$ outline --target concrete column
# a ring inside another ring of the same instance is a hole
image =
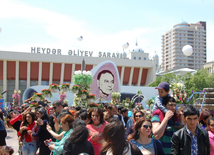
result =
[[[64,78],[64,73],[65,63],[62,63],[61,66],[61,71],[60,84],[63,84]]]
[[[131,86],[132,85],[132,81],[133,77],[134,67],[131,67],[131,69],[129,77],[129,81],[128,85]]]
[[[42,62],[39,62],[39,70],[38,81],[38,85],[41,85],[42,77]]]
[[[5,60],[3,60],[3,90],[1,91],[6,91],[7,89],[7,61]],[[5,94],[7,94],[6,92],[3,96],[6,101],[7,99],[7,95]]]
[[[120,81],[122,87],[123,84],[123,80],[125,67],[123,66],[121,70],[121,78]]]
[[[16,61],[16,68],[15,81],[15,89],[18,90],[19,90],[19,61]]]
[[[73,79],[75,68],[75,64],[73,62],[72,66],[71,77],[71,85],[73,83]]]
[[[53,62],[50,62],[50,67],[49,80],[49,85],[52,84],[53,72]]]
[[[142,72],[143,68],[141,67],[139,71],[138,79],[137,86],[140,86],[140,84],[142,76]]]
[[[30,87],[30,76],[31,62],[29,60],[27,63],[27,88]]]

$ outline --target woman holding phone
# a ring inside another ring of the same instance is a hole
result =
[[[44,143],[44,142],[46,139],[50,139],[52,137],[48,131],[47,132],[46,126],[48,123],[48,117],[45,110],[46,109],[40,108],[36,113],[38,125],[39,125],[38,130],[36,133],[32,133],[32,137],[33,136],[38,138],[38,146],[40,150],[39,151],[39,155],[46,155],[50,154],[51,151],[50,150]]]
[[[70,136],[70,135],[73,131],[73,125],[74,119],[70,114],[66,114],[65,116],[60,119],[61,123],[61,127],[63,131],[65,131],[63,136],[61,140],[59,142],[55,142],[52,144],[50,144],[50,140],[47,140],[43,142],[48,146],[48,148],[52,151],[53,151],[55,155],[58,155],[63,154],[63,147],[65,142]]]

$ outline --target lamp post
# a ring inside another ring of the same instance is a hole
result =
[[[83,58],[81,66],[81,73],[82,71],[82,74],[85,69],[85,60]]]

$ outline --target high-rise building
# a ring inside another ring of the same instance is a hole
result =
[[[162,57],[161,70],[172,70],[181,68],[185,68],[198,69],[203,68],[204,63],[206,63],[206,22],[200,22],[192,24],[188,24],[188,23],[183,21],[182,23],[174,25],[172,29],[167,32],[163,35],[162,36]],[[193,48],[193,54],[190,56],[185,56],[182,51],[182,47],[186,45],[191,45]]]

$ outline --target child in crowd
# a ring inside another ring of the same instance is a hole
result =
[[[158,89],[158,95],[155,99],[155,103],[152,111],[153,113],[153,115],[159,115],[160,120],[163,120],[164,116],[164,115],[168,110],[167,108],[162,105],[163,99],[167,97],[170,97],[169,92],[169,88],[170,90],[169,84],[167,82],[163,82],[159,84],[158,87],[157,87],[154,89]]]
[[[4,146],[0,146],[0,155],[12,155],[14,152],[15,151],[11,148],[5,145]]]
[[[168,110],[165,106],[163,106],[162,102],[164,101],[162,100],[168,97],[172,97],[169,95],[169,91],[170,89],[169,84],[167,82],[163,82],[159,84],[155,89],[158,89],[158,95],[155,99],[155,103],[152,111],[153,112],[153,116],[156,115],[158,115],[161,122],[164,118],[165,114]],[[177,107],[176,108],[176,113],[179,117],[181,114],[180,109],[179,111]],[[176,116],[174,121],[176,122],[180,121],[177,118]]]

